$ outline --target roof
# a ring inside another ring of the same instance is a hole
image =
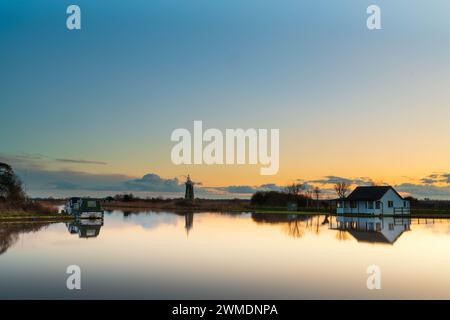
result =
[[[348,231],[358,242],[379,243],[391,244],[397,240],[397,238],[393,241],[392,242],[387,238],[380,232],[367,231],[351,230],[345,230]]]
[[[391,189],[397,194],[399,198],[403,199],[401,196],[393,187],[389,186],[358,186],[346,199],[346,200],[355,201],[375,201],[381,199],[384,195],[385,193]]]

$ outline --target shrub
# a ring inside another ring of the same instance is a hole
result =
[[[276,191],[259,191],[252,195],[251,201],[251,205],[262,206],[286,206],[290,202],[296,203],[300,207],[305,206],[307,201],[307,197],[303,195],[297,195]]]

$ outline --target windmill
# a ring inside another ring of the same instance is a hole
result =
[[[188,175],[185,184],[186,188],[185,193],[185,200],[192,201],[194,200],[194,182],[190,179],[190,175]]]

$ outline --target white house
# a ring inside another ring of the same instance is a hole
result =
[[[403,199],[401,195],[391,186],[360,186],[355,189],[348,197],[337,200],[337,207],[336,214],[364,214],[381,215],[385,214],[390,215],[395,215],[410,214],[410,204],[408,200]]]

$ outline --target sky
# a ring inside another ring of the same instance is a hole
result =
[[[374,182],[394,185],[401,192],[419,197],[450,199],[450,127],[447,122],[450,117],[450,26],[448,1],[411,1],[235,0],[159,0],[109,1],[0,0],[0,160],[14,166],[32,196],[69,195],[79,192],[94,194],[126,191],[180,194],[186,174],[190,174],[206,196],[248,195],[259,189],[275,189],[292,182],[301,181],[330,189],[335,178],[346,179],[355,184]],[[205,128],[275,128],[280,130],[280,167],[277,175],[263,176],[259,174],[260,165],[176,165],[172,163],[170,134],[177,128],[193,129],[193,120],[202,120]],[[371,3],[381,7],[382,30],[368,30],[366,9]],[[66,9],[71,3],[81,7],[81,30],[68,30]]]

